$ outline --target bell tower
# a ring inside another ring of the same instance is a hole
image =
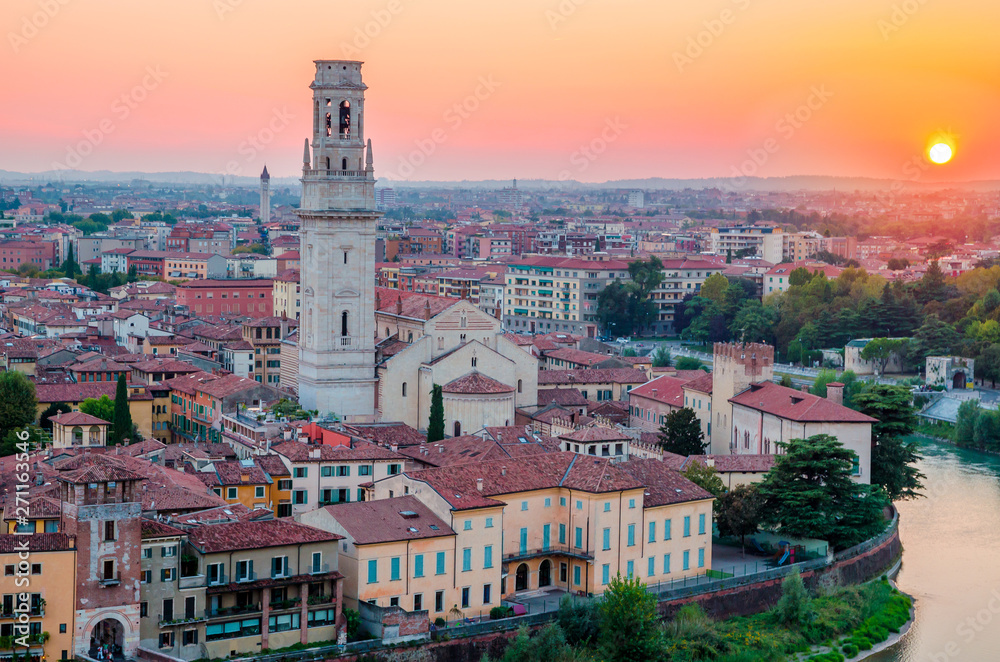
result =
[[[318,60],[313,84],[313,115],[312,140],[306,140],[303,159],[300,237],[302,315],[299,331],[299,400],[304,409],[316,409],[322,414],[336,414],[351,422],[373,421],[375,408],[375,331],[374,308],[376,220],[382,215],[376,210],[371,142],[364,139],[364,93],[367,87],[362,80],[360,61]]]

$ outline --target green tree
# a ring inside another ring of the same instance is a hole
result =
[[[19,430],[35,420],[37,413],[37,401],[34,383],[27,378],[23,373],[13,370],[0,372],[0,438],[5,437],[9,432]]]
[[[108,422],[109,424],[113,424],[115,413],[115,402],[105,394],[98,398],[87,398],[80,404],[80,411]]]
[[[127,273],[126,282],[131,283],[138,282],[139,278],[136,264],[130,264]]]
[[[118,223],[125,220],[134,220],[134,215],[126,209],[120,208],[114,210],[111,215],[111,219],[113,223]]]
[[[666,451],[685,456],[703,454],[707,444],[704,439],[701,423],[693,410],[688,406],[683,408],[671,411],[665,418],[664,422],[659,431],[659,444]]]
[[[701,297],[719,304],[724,303],[727,291],[729,287],[729,281],[725,276],[720,273],[714,273],[703,282],[699,294]]]
[[[749,299],[743,302],[730,325],[730,331],[733,337],[746,342],[770,342],[773,337],[772,329],[777,321],[776,311],[772,307],[762,304],[758,299]]]
[[[763,508],[764,502],[756,485],[739,485],[716,499],[716,521],[720,535],[738,537],[741,542],[741,547],[745,547],[745,536],[757,533],[763,514]]]
[[[629,313],[629,299],[630,293],[626,285],[619,280],[615,280],[604,288],[598,295],[598,302],[596,316],[601,328],[607,336],[628,336],[632,334],[633,328],[633,323]]]
[[[695,357],[680,356],[676,359],[674,368],[679,371],[686,370],[705,370],[705,367],[701,360]]]
[[[783,374],[779,383],[782,387],[790,388],[794,388],[794,385],[792,379],[789,374]]]
[[[879,384],[875,383],[854,397],[854,404],[860,412],[877,419],[872,426],[871,483],[882,487],[891,500],[907,499],[919,496],[923,475],[916,466],[921,457],[917,450],[916,442],[904,440],[917,428],[916,411],[912,403],[912,394],[906,386]]]
[[[998,378],[1000,380],[1000,344],[995,343],[986,346],[975,360],[975,370],[977,374],[983,381],[989,380],[995,389]]]
[[[782,595],[776,607],[776,612],[780,620],[787,625],[796,626],[806,625],[810,619],[812,611],[810,598],[802,580],[798,568],[794,568],[791,574],[782,581]]]
[[[975,422],[972,440],[976,448],[992,451],[996,449],[1000,440],[1000,414],[993,410],[982,410]]]
[[[531,637],[527,627],[521,627],[515,637],[508,645],[502,657],[498,658],[498,662],[570,662],[573,658],[572,648],[567,644],[566,637],[561,627],[549,623]],[[483,656],[480,662],[490,662],[489,656]]]
[[[445,422],[443,400],[443,393],[441,385],[433,384],[432,389],[427,439],[428,443],[432,443],[442,440],[445,435]]]
[[[758,487],[765,506],[762,524],[776,529],[787,537],[816,538],[826,540],[836,549],[849,547],[875,535],[884,529],[882,510],[887,500],[879,488],[871,488],[852,481],[853,467],[858,458],[854,452],[846,448],[833,436],[821,434],[804,439],[794,439],[789,442],[778,442],[784,452],[775,457],[775,464]]]
[[[827,398],[827,384],[838,381],[836,371],[829,369],[821,369],[809,391],[812,394],[823,398]]]
[[[982,412],[984,411],[976,400],[966,400],[959,407],[957,413],[955,434],[956,442],[960,445],[972,445],[974,437],[976,423]]]
[[[645,585],[637,578],[628,578],[618,574],[611,581],[604,593],[600,605],[600,624],[599,647],[603,656],[611,662],[636,662],[659,659],[662,654],[662,638],[657,611],[657,598],[648,592]]]
[[[51,432],[53,425],[49,420],[51,417],[66,413],[70,413],[72,410],[68,404],[61,402],[57,402],[49,405],[40,415],[39,422],[40,427],[45,430]]]
[[[691,481],[717,498],[725,494],[726,490],[725,486],[718,472],[715,468],[701,462],[692,462],[688,468],[683,473],[684,477]],[[714,506],[718,507],[718,502],[715,502]]]
[[[119,375],[116,389],[116,393],[114,403],[112,433],[111,445],[117,445],[123,443],[125,439],[131,439],[133,436],[133,424],[128,399],[128,392],[126,380],[124,373]]]
[[[68,247],[66,257],[61,265],[61,269],[64,273],[66,278],[72,279],[81,273],[80,268],[74,257],[74,247],[72,241],[70,241]]]
[[[925,304],[931,301],[939,301],[944,299],[946,287],[944,274],[941,270],[937,260],[933,260],[916,288],[916,298],[921,304]]]
[[[669,367],[671,362],[671,358],[669,350],[666,345],[660,345],[652,354],[652,367]]]
[[[560,600],[557,621],[568,641],[572,641],[577,647],[585,647],[597,642],[600,627],[599,615],[596,604],[590,601],[576,601],[569,595],[564,595]]]
[[[860,353],[860,358],[873,363],[875,367],[876,375],[883,375],[887,365],[894,355],[899,355],[902,351],[907,341],[897,338],[874,338],[867,343]]]

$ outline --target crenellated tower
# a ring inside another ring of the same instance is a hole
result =
[[[362,80],[361,61],[317,60],[313,84],[313,115],[312,140],[306,140],[303,158],[300,239],[302,313],[299,330],[299,401],[304,408],[338,415],[350,421],[371,421],[375,416],[375,332],[374,307],[376,223],[381,214],[376,209],[371,141],[365,139],[364,93],[367,87]]]
[[[728,400],[746,389],[750,384],[773,380],[774,346],[756,343],[720,343],[714,343],[713,354],[712,410],[711,417],[710,454],[729,454],[732,428],[732,405]]]

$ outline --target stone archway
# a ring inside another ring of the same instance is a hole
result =
[[[966,375],[964,371],[959,371],[955,373],[953,379],[953,383],[952,385],[954,390],[961,390],[966,388]]]
[[[551,577],[552,565],[550,560],[546,559],[542,561],[539,567],[538,582],[539,588],[550,586],[552,582]]]
[[[515,577],[515,591],[523,591],[528,589],[528,568],[526,564],[522,563],[516,568]]]
[[[88,653],[92,658],[96,658],[98,648],[106,646],[110,648],[111,653],[114,658],[123,658],[123,653],[125,642],[125,628],[121,622],[114,618],[106,618],[97,622],[90,630],[88,645]]]
[[[131,623],[126,616],[116,611],[103,610],[92,616],[80,633],[79,629],[75,645],[78,650],[93,658],[99,645],[107,644],[112,646],[112,654],[116,660],[134,657],[138,643],[138,628]]]

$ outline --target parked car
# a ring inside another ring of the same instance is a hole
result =
[[[619,337],[614,341],[617,343],[622,344],[626,344],[630,342],[630,338],[624,337]]]

